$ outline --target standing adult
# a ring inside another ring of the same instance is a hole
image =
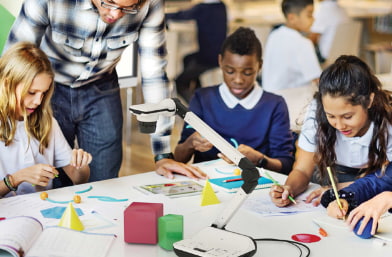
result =
[[[76,140],[79,147],[92,154],[94,158],[90,165],[91,170],[90,181],[94,181],[116,177],[120,168],[122,159],[122,134],[123,116],[118,79],[115,68],[125,48],[137,41],[139,46],[140,64],[145,102],[158,102],[168,96],[167,78],[165,73],[166,61],[164,14],[164,2],[160,0],[26,0],[11,30],[6,47],[18,41],[30,41],[38,45],[48,55],[55,72],[55,90],[52,100],[54,114],[69,144],[73,148]],[[168,159],[170,150],[169,137],[171,127],[170,120],[166,119],[160,125],[157,134],[152,136],[154,153],[160,156],[157,160],[157,170],[162,166],[169,165],[168,169],[176,168],[177,172],[188,174],[184,166],[179,167],[169,161],[158,162],[162,159]]]

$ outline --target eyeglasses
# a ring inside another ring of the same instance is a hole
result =
[[[103,1],[101,1],[101,6],[104,8],[112,10],[119,10],[124,13],[129,14],[137,14],[139,11],[141,7],[141,0],[139,0],[137,4],[131,5],[133,6],[123,8],[116,5],[110,4]]]

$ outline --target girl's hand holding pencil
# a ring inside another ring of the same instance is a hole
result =
[[[289,195],[291,198],[290,187],[285,185],[285,186],[275,184],[275,185],[272,186],[270,192],[270,196],[273,203],[278,207],[283,207],[287,206],[293,202],[289,199]]]
[[[333,203],[336,203],[339,209],[340,213],[340,215],[338,214],[335,216],[334,217],[345,220],[345,217],[347,213],[348,209],[348,203],[346,200],[342,199],[339,198],[339,196],[335,182],[333,176],[332,172],[329,166],[327,169],[329,176],[332,188],[336,199]],[[335,212],[332,211],[336,207],[331,206],[332,210],[331,209],[332,214],[335,215]],[[331,204],[331,202],[328,206],[328,209]]]
[[[349,205],[347,201],[344,199],[340,199],[340,202],[342,207],[340,209],[340,207],[337,200],[330,202],[327,208],[327,214],[331,217],[333,217],[339,219],[344,219],[347,214],[348,209]]]
[[[283,207],[288,205],[292,203],[296,204],[296,202],[292,196],[289,186],[283,186],[280,184],[273,178],[271,176],[267,171],[264,171],[266,177],[272,180],[274,184],[275,185],[271,187],[270,194],[271,198],[275,205],[279,207]]]

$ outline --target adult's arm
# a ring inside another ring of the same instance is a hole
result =
[[[17,42],[24,41],[28,41],[34,43],[39,46],[41,42],[43,36],[49,23],[49,19],[47,10],[48,6],[47,7],[48,1],[32,0],[25,0],[21,8],[20,12],[15,21],[12,27],[8,38],[3,51],[4,52],[13,44]]]

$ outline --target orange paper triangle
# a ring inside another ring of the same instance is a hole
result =
[[[201,206],[216,204],[220,203],[220,202],[215,193],[208,179],[206,182],[202,192],[202,197]]]

